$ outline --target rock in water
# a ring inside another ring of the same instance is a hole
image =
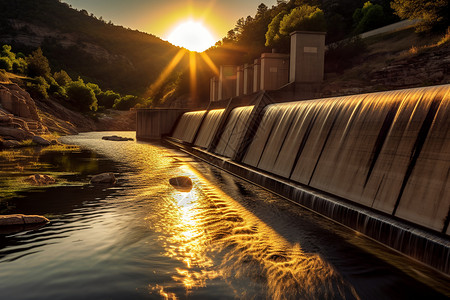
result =
[[[25,179],[26,182],[36,185],[46,185],[53,184],[57,181],[52,177],[47,175],[38,174],[34,174],[36,175],[32,175]]]
[[[134,139],[132,138],[121,137],[119,136],[114,135],[110,136],[106,136],[102,137],[103,140],[118,141],[134,141]]]
[[[90,183],[95,184],[114,184],[116,181],[116,179],[113,173],[101,173],[103,174],[94,175],[91,179]]]
[[[46,146],[50,145],[51,143],[51,142],[39,136],[33,136],[32,141],[37,144],[39,145]]]
[[[37,224],[48,223],[49,221],[48,219],[42,216],[36,215],[35,215],[34,215],[12,214],[14,215],[0,215],[0,226],[21,225],[33,224]]]
[[[190,192],[193,186],[192,182],[190,178],[186,176],[181,176],[179,177],[171,178],[169,181],[169,182],[173,187],[179,191],[184,192]]]

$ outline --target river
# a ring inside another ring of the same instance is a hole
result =
[[[45,170],[57,175],[61,184],[46,188],[24,190],[4,201],[3,205],[9,213],[41,214],[49,218],[52,222],[41,228],[18,233],[0,234],[0,299],[367,299],[446,299],[449,294],[448,278],[353,231],[183,153],[155,143],[119,142],[102,140],[101,136],[114,134],[134,138],[134,132],[94,132],[60,138],[63,143],[82,146],[80,150],[39,154],[37,161],[46,166]],[[103,172],[114,172],[119,180],[114,186],[94,186],[89,184],[89,176]],[[195,186],[190,193],[177,192],[168,182],[170,178],[181,175],[190,176]]]

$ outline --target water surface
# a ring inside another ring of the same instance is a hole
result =
[[[105,141],[100,138],[108,133],[134,138],[134,132],[88,133],[62,138],[63,142],[82,146],[82,150],[37,157],[38,161],[46,163],[50,171],[61,175],[67,184],[36,190],[20,191],[20,197],[7,200],[7,212],[33,213],[47,215],[52,222],[44,227],[20,233],[0,235],[0,295],[4,299],[250,299],[447,299],[442,293],[448,293],[448,279],[423,266],[324,218],[184,154],[156,144]],[[114,172],[119,180],[115,186],[93,186],[89,184],[89,176],[102,172]],[[190,193],[178,192],[169,185],[168,179],[182,175],[191,176],[195,186]]]

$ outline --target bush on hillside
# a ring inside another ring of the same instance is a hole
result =
[[[139,102],[139,98],[135,96],[131,95],[127,95],[123,97],[116,100],[114,104],[113,108],[119,110],[129,110],[129,109],[134,107]]]
[[[449,15],[448,0],[435,0],[431,1],[427,0],[395,0],[391,2],[391,7],[395,10],[395,14],[403,19],[418,20],[420,21],[416,25],[416,32],[422,32],[434,29],[441,29],[445,30],[449,25]]]
[[[307,31],[319,31],[321,32],[326,31],[326,23],[323,11],[317,7],[313,6],[303,5],[292,10],[288,15],[284,16],[280,24],[280,33],[287,36],[292,32],[300,30]]]
[[[12,64],[11,60],[7,57],[0,57],[0,69],[2,69],[8,72],[12,71],[13,64]]]
[[[98,106],[94,91],[84,84],[83,80],[79,79],[77,81],[73,81],[68,84],[66,88],[67,97],[70,102],[82,112],[86,112],[90,110],[95,111],[97,110]]]
[[[36,49],[38,50],[33,51],[31,55],[30,55],[26,58],[27,66],[27,72],[30,77],[38,77],[36,76],[48,77],[50,76],[51,72],[48,60],[43,54],[41,48]]]
[[[61,72],[55,72],[53,76],[53,77],[58,84],[59,86],[63,87],[70,83],[72,80],[70,76],[63,70],[59,71]]]
[[[48,89],[50,88],[50,84],[48,83],[44,77],[40,76],[34,78],[31,82],[27,83],[27,90],[33,98],[44,99],[48,99]]]
[[[355,33],[357,34],[369,31],[386,25],[386,17],[383,11],[383,6],[376,4],[374,5],[369,1],[364,4],[363,9],[358,9],[354,11],[353,18],[355,26]]]
[[[107,90],[107,91],[101,93],[97,96],[98,104],[98,105],[102,106],[107,109],[112,108],[117,100],[120,99],[120,95],[111,90]]]

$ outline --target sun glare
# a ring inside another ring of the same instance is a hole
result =
[[[215,42],[213,37],[209,31],[202,23],[190,20],[185,22],[180,23],[170,34],[168,37],[168,41],[173,44],[177,46],[183,47],[191,51],[202,52],[210,47],[214,45]]]

